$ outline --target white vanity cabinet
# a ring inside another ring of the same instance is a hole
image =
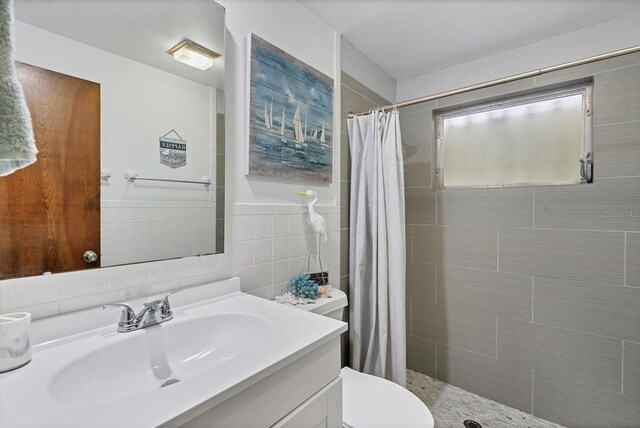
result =
[[[339,338],[334,338],[274,373],[260,380],[217,406],[207,410],[190,420],[184,420],[203,409],[195,409],[180,416],[164,426],[181,426],[187,428],[220,427],[229,428],[277,427],[282,428],[342,428],[342,386],[340,376],[340,355]]]
[[[288,307],[240,292],[239,278],[225,280],[188,288],[174,296],[173,320],[128,333],[116,332],[117,315],[99,308],[35,321],[31,334],[35,347],[32,361],[22,368],[0,375],[0,427],[64,426],[101,427],[192,427],[257,428],[342,427],[342,394],[340,374],[340,334],[347,330],[346,323]],[[133,307],[142,307],[146,299],[127,303]]]

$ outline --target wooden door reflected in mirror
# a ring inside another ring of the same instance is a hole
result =
[[[61,272],[99,267],[101,259],[87,264],[82,255],[89,250],[100,255],[100,177],[97,172],[100,168],[100,84],[26,64],[17,63],[18,77],[24,89],[26,99],[32,118],[36,142],[39,151],[37,163],[0,179],[0,279],[37,275],[47,272]]]

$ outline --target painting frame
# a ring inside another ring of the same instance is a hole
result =
[[[333,180],[334,132],[334,80],[321,72],[253,33],[249,33],[247,42],[246,125],[245,174],[251,177],[266,177],[318,184],[331,184]]]

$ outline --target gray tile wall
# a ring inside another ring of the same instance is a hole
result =
[[[640,427],[640,54],[633,54],[401,109],[400,115],[405,159],[407,242],[407,300],[408,324],[407,361],[410,368],[503,403],[570,427]],[[585,78],[594,80],[593,135],[595,183],[589,185],[436,191],[432,163],[434,159],[433,111],[446,106],[458,105]]]
[[[623,393],[631,397],[640,398],[640,343],[624,342],[623,359],[628,362],[624,365],[623,380]]]
[[[341,110],[343,118],[341,137],[341,146],[340,199],[340,289],[348,294],[349,274],[349,220],[350,198],[350,179],[351,165],[346,120],[348,112],[360,112],[379,106],[391,104],[390,102],[374,92],[346,73],[342,72],[341,77]],[[343,335],[342,349],[343,353],[343,366],[348,362],[348,346],[347,335]]]

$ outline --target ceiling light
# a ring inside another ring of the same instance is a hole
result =
[[[187,39],[186,38],[168,51],[169,54],[173,55],[174,59],[183,63],[202,70],[206,70],[213,66],[213,61],[220,56],[219,54]]]

